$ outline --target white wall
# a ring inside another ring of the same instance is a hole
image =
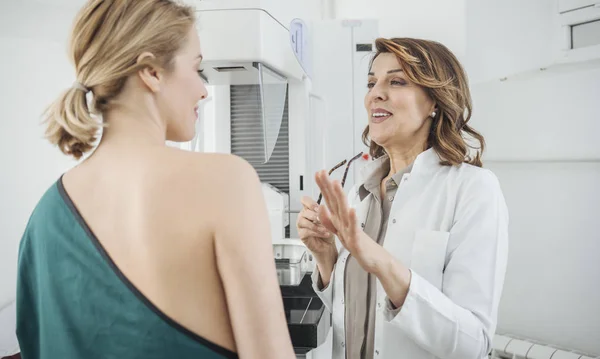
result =
[[[596,228],[600,211],[600,161],[591,163],[573,162],[543,163],[539,162],[517,163],[504,163],[490,162],[485,165],[499,177],[510,211],[510,251],[504,290],[499,312],[498,331],[600,356],[600,291],[598,287],[600,272],[598,261],[600,250],[600,236]]]
[[[417,1],[405,0],[335,0],[335,18],[340,19],[379,19],[379,29],[381,37],[415,37],[433,40],[441,42],[454,52],[457,57],[463,58],[466,52],[466,24],[465,20],[466,10],[466,0],[421,0]]]
[[[74,81],[74,72],[67,58],[67,36],[77,9],[65,7],[51,7],[40,4],[34,5],[27,2],[1,1],[0,6],[0,76],[1,99],[0,114],[0,151],[2,158],[0,181],[0,308],[15,296],[17,250],[19,242],[29,216],[40,197],[59,175],[75,163],[42,139],[44,128],[40,123],[42,111],[64,90]]]
[[[600,236],[596,227],[600,204],[600,147],[597,137],[600,130],[598,97],[600,93],[600,67],[585,66],[565,68],[549,67],[545,72],[538,69],[552,63],[556,47],[556,1],[543,0],[517,1],[467,0],[467,70],[471,78],[474,107],[472,125],[484,134],[489,146],[483,163],[498,175],[509,207],[510,217],[510,252],[505,287],[499,311],[498,332],[526,338],[585,353],[600,355],[600,286],[600,268],[597,263],[600,246]]]
[[[472,85],[472,93],[474,105],[473,116],[473,123],[486,137],[489,147],[487,154],[487,159],[512,160],[546,160],[550,159],[571,160],[583,160],[600,159],[600,145],[597,140],[600,129],[598,118],[599,108],[596,104],[600,94],[600,68],[575,70],[560,72],[550,68],[544,72],[540,72],[524,78],[510,78],[502,82],[498,80]]]
[[[557,73],[548,71],[520,80],[494,81],[473,86],[474,108],[473,125],[483,133],[490,147],[483,162],[499,176],[511,215],[509,264],[504,293],[499,312],[499,331],[594,354],[600,355],[600,288],[595,284],[600,282],[600,267],[596,264],[600,250],[600,236],[595,225],[600,208],[600,147],[597,138],[600,128],[597,99],[600,92],[600,69]]]
[[[557,7],[556,0],[530,0],[526,1],[516,0],[467,0],[466,13],[466,32],[467,54],[465,64],[468,71],[471,83],[475,83],[497,79],[518,73],[546,66],[551,63],[556,44],[556,12]]]

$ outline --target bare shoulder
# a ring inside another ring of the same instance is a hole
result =
[[[257,173],[253,167],[245,160],[235,155],[227,154],[204,154],[196,153],[190,159],[190,166],[194,168],[193,175],[201,177],[209,176],[209,179],[216,188],[226,189],[228,193],[236,193],[242,188],[255,185],[259,182]]]
[[[242,183],[246,180],[258,180],[258,176],[255,170],[250,163],[238,156],[229,154],[204,154],[203,160],[210,162],[214,166],[216,175],[218,175],[220,180],[224,180],[228,183]]]
[[[213,206],[228,207],[235,204],[251,193],[258,191],[260,182],[255,169],[245,160],[237,156],[229,154],[212,154],[192,152],[175,149],[169,149],[162,161],[164,168],[170,169],[165,174],[171,180],[187,192],[191,197],[200,196],[203,203],[211,202]]]
[[[163,153],[161,160],[163,168],[170,168],[176,172],[184,172],[191,180],[205,179],[226,185],[246,179],[251,179],[257,176],[256,172],[252,166],[245,160],[235,155],[230,154],[208,153],[202,153],[186,151],[173,148],[167,148]]]

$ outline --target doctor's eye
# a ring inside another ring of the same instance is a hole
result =
[[[407,82],[404,80],[394,80],[390,82],[392,83],[390,84],[394,85],[398,85],[402,86],[407,85]]]

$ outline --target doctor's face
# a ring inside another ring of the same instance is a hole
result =
[[[433,101],[427,94],[423,88],[410,82],[403,72],[402,68],[395,55],[391,53],[381,53],[374,59],[368,78],[368,92],[365,98],[365,105],[369,118],[369,138],[386,150],[398,146],[405,146],[409,144],[414,144],[415,140],[426,143],[432,120],[430,116],[435,107]]]

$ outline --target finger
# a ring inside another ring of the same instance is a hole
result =
[[[348,224],[348,210],[344,211],[343,202],[345,198],[343,189],[342,191],[342,186],[338,180],[330,182],[329,186],[331,198],[331,201],[335,203],[335,207],[337,211],[337,214],[343,222],[344,224]]]
[[[325,226],[321,225],[318,225],[305,218],[301,218],[299,221],[298,226],[299,229],[306,229],[310,230],[314,232],[321,233],[323,234],[328,232],[328,230]]]
[[[358,218],[356,212],[357,211],[353,208],[349,210],[349,227],[347,227],[351,229],[353,235],[354,235],[358,234],[359,228],[358,222]]]
[[[315,237],[322,239],[328,239],[332,237],[332,233],[329,232],[324,234],[324,233],[315,232],[308,229],[302,229],[298,231],[300,238],[304,238]]]
[[[328,211],[327,206],[321,206],[319,212],[319,218],[322,225],[328,230],[334,234],[338,234],[338,232],[336,228],[331,219],[330,215]]]
[[[301,198],[301,202],[304,207],[312,210],[316,212],[317,212],[318,208],[318,205],[316,201],[315,201],[311,198],[307,196],[304,196]]]
[[[331,216],[334,221],[337,225],[342,225],[345,223],[345,219],[343,218],[344,214],[341,212],[341,208],[339,206],[337,195],[335,189],[335,182],[328,183],[328,188],[326,196],[327,203],[328,209],[330,209]]]
[[[348,229],[349,233],[348,238],[349,239],[354,243],[359,240],[359,232],[362,231],[359,227],[358,224],[358,220],[355,209],[350,209],[348,219],[349,217],[349,225]]]
[[[324,192],[324,177],[326,176],[324,173],[324,171],[319,171],[315,173],[315,181],[317,185],[321,191],[321,195],[325,196],[324,195],[323,190]]]
[[[298,228],[301,229],[309,229],[316,232],[324,232],[328,230],[323,226],[323,225],[315,223],[303,217],[298,219]]]
[[[349,208],[346,197],[344,193],[340,183],[337,181],[334,185],[334,189],[335,199],[343,222],[346,226],[350,225]]]
[[[334,215],[338,212],[333,201],[330,184],[331,180],[325,172],[326,171],[318,172],[315,179],[321,191],[329,209],[332,213]]]
[[[305,218],[317,224],[319,223],[318,216],[317,212],[309,209],[303,209],[299,214],[299,219],[301,218]]]

